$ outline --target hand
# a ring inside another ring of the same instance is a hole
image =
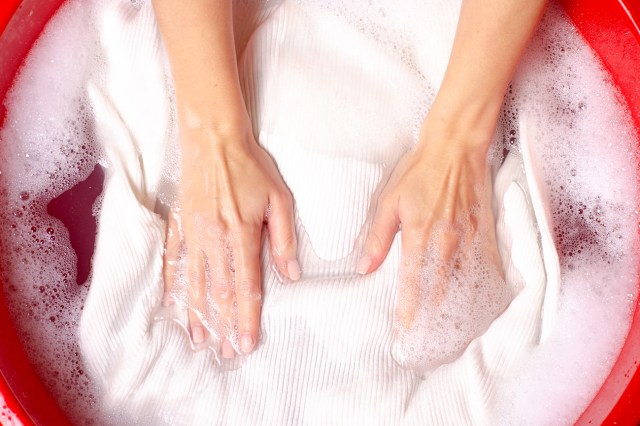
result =
[[[500,261],[496,244],[491,201],[491,181],[486,159],[486,144],[472,144],[465,138],[451,138],[424,126],[416,149],[403,157],[394,170],[379,199],[372,226],[365,245],[365,254],[358,263],[358,273],[369,273],[376,269],[383,261],[400,226],[402,230],[402,252],[395,320],[394,357],[403,365],[411,368],[426,369],[456,357],[505,307],[508,293],[500,271]]]
[[[221,340],[221,351],[223,358],[233,358],[236,352],[251,353],[259,338],[262,289],[260,258],[262,232],[265,224],[268,230],[272,260],[280,273],[292,280],[300,279],[300,271],[296,256],[296,238],[293,217],[292,198],[272,159],[255,141],[250,130],[220,138],[200,129],[187,129],[183,134],[182,172],[179,217],[172,213],[168,222],[164,275],[166,294],[170,294],[177,280],[176,267],[181,256],[181,239],[186,247],[186,258],[189,316],[192,340],[197,345],[207,338],[207,328]]]

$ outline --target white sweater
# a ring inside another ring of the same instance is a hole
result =
[[[508,284],[519,291],[505,312],[454,362],[442,366],[427,376],[401,369],[391,358],[392,325],[400,247],[398,235],[381,269],[366,277],[355,275],[355,263],[378,187],[401,155],[413,144],[419,122],[442,79],[459,11],[458,2],[407,2],[418,8],[409,16],[421,24],[407,29],[402,7],[380,7],[382,20],[390,24],[378,40],[368,32],[376,23],[351,20],[349,5],[336,17],[339,2],[299,2],[288,0],[257,5],[236,2],[236,31],[242,87],[259,142],[271,153],[295,199],[302,278],[297,284],[281,284],[263,259],[264,295],[261,342],[255,353],[219,367],[212,351],[192,351],[184,328],[186,312],[172,312],[181,323],[154,320],[163,292],[161,277],[165,222],[154,210],[169,167],[176,162],[176,131],[165,61],[151,5],[119,1],[104,2],[98,16],[107,67],[88,87],[100,138],[108,163],[90,290],[80,323],[80,345],[84,361],[98,388],[99,400],[113,424],[412,424],[494,424],[494,392],[521,356],[539,342],[542,328],[541,311],[547,306],[546,322],[552,319],[559,272],[548,221],[528,150],[532,124],[520,116],[521,154],[511,153],[500,167],[493,185],[499,247]],[[404,30],[412,36],[404,41],[412,52],[393,49],[393,39]]]

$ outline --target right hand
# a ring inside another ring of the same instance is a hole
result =
[[[228,132],[221,137],[217,132],[199,128],[182,130],[182,175],[180,183],[180,197],[179,218],[172,214],[169,219],[164,263],[165,295],[170,292],[175,280],[175,266],[181,243],[186,245],[189,294],[189,319],[192,341],[197,344],[204,341],[208,333],[196,312],[206,313],[206,279],[210,280],[211,295],[224,326],[215,331],[221,339],[222,358],[233,358],[237,349],[247,354],[254,349],[259,337],[262,291],[260,257],[262,232],[265,225],[268,231],[271,257],[278,272],[294,281],[300,279],[300,269],[296,258],[297,244],[293,216],[293,199],[270,155],[256,143],[250,128],[247,126],[239,131]]]

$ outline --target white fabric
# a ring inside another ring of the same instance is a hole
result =
[[[218,366],[211,351],[192,352],[185,331],[173,322],[152,320],[162,295],[161,270],[165,222],[153,211],[162,177],[162,162],[172,140],[171,105],[162,51],[150,3],[106,2],[98,16],[107,67],[105,74],[90,84],[89,91],[96,119],[96,131],[109,162],[100,217],[91,285],[80,325],[80,346],[85,364],[97,384],[99,400],[115,424],[447,424],[495,424],[493,393],[521,356],[538,343],[547,282],[558,279],[548,219],[544,214],[544,201],[534,189],[518,155],[509,155],[495,178],[495,201],[499,247],[508,284],[521,290],[504,313],[455,362],[442,366],[427,377],[400,368],[391,358],[392,321],[400,247],[398,236],[380,270],[364,278],[355,274],[355,260],[376,191],[396,161],[415,139],[415,120],[425,109],[408,100],[428,99],[440,82],[460,5],[437,1],[420,9],[425,27],[415,40],[434,49],[412,62],[403,62],[364,33],[315,4],[284,1],[256,14],[238,33],[242,86],[260,143],[272,154],[296,201],[303,280],[294,284],[281,284],[264,261],[264,306],[262,318],[262,341],[257,351],[229,370]],[[528,123],[519,128],[524,151],[528,145]]]

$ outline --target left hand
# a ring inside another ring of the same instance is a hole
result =
[[[357,269],[360,274],[370,273],[378,268],[385,258],[397,231],[402,228],[402,252],[395,322],[396,333],[409,331],[415,324],[421,307],[425,302],[429,305],[428,315],[434,315],[447,296],[453,272],[465,267],[477,254],[479,240],[482,260],[491,271],[500,271],[500,261],[496,244],[491,198],[491,181],[486,155],[488,143],[473,143],[468,136],[454,137],[424,125],[416,149],[403,157],[394,170],[379,199],[372,226],[365,245],[365,253],[359,261]],[[477,300],[475,290],[469,289],[469,300]],[[504,281],[500,280],[497,286],[504,286]],[[467,324],[469,328],[474,329],[474,324]]]

